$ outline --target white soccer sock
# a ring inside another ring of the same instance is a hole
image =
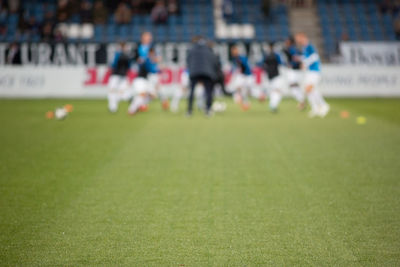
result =
[[[118,92],[117,92],[113,90],[109,90],[108,93],[107,97],[108,99],[108,107],[111,112],[116,112],[118,110],[118,106],[119,98]]]
[[[316,101],[319,106],[323,106],[326,105],[326,101],[324,99],[322,95],[319,91],[314,89],[313,91],[316,93],[314,93],[315,95]]]
[[[133,113],[137,112],[137,111],[142,105],[146,104],[146,97],[144,96],[139,95],[135,97],[129,107],[128,110],[129,113]]]
[[[275,90],[273,90],[270,94],[270,101],[269,105],[271,109],[277,109],[281,101],[282,97],[281,93],[279,91]]]
[[[183,95],[183,90],[179,88],[175,93],[172,99],[170,108],[172,112],[177,112],[179,108],[179,104],[181,99]]]
[[[244,103],[248,103],[249,101],[249,88],[242,88],[241,91],[242,102]]]
[[[130,90],[126,89],[125,89],[121,91],[120,92],[120,99],[124,100],[125,101],[129,100],[132,96],[132,92]]]
[[[305,98],[304,94],[299,86],[291,86],[290,89],[291,92],[294,97],[297,101],[298,102],[300,103],[304,102]]]
[[[308,101],[310,105],[313,112],[317,112],[318,110],[319,105],[318,100],[318,93],[315,92],[317,92],[314,88],[312,91],[307,94]]]

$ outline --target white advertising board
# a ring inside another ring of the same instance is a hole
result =
[[[36,67],[32,66],[16,67],[10,67],[0,67],[0,97],[5,98],[106,98],[108,78],[110,73],[106,67],[102,67],[88,68],[84,66],[46,67]],[[400,97],[400,67],[369,67],[333,65],[325,64],[322,70],[322,79],[319,88],[324,95],[334,97]],[[181,68],[171,66],[163,69],[161,75],[161,83],[166,89],[171,88],[175,88],[179,83],[182,70]],[[256,78],[256,86],[261,86],[265,77],[259,69],[255,69],[254,74]],[[132,81],[136,74],[132,71],[129,75],[129,80]]]
[[[400,66],[400,42],[341,42],[340,45],[340,51],[342,58],[342,63],[348,64],[359,65],[373,65]]]

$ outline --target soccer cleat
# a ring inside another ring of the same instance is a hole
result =
[[[243,103],[241,104],[241,108],[244,112],[245,111],[249,110],[250,106],[248,103]]]
[[[328,114],[330,110],[330,106],[328,104],[324,104],[324,105],[320,107],[318,114],[319,117],[323,118]]]
[[[241,104],[242,102],[242,98],[240,94],[239,93],[235,93],[233,99],[234,97],[234,102],[238,104]]]
[[[266,98],[266,96],[263,92],[259,97],[259,101],[261,102],[265,102]]]
[[[162,103],[162,107],[164,111],[165,109],[165,111],[169,109],[169,101],[167,100],[163,100]]]
[[[139,111],[141,112],[145,112],[148,111],[148,105],[143,105],[139,107]]]
[[[297,107],[300,111],[304,111],[306,107],[306,103],[304,102],[299,102],[297,106]]]
[[[277,114],[278,112],[278,108],[275,107],[275,108],[270,107],[270,112],[274,114]]]
[[[210,118],[211,117],[215,114],[214,113],[212,110],[209,110],[205,111],[205,113],[206,117]]]
[[[308,114],[308,115],[309,118],[313,118],[317,116],[319,116],[319,112],[315,110],[311,110]]]

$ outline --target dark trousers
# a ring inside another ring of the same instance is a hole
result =
[[[224,77],[221,77],[216,80],[215,79],[214,86],[215,86],[219,84],[221,87],[222,93],[226,96],[232,96],[232,93],[228,92],[226,89],[225,84]]]
[[[193,109],[194,92],[196,84],[201,83],[204,85],[206,102],[206,112],[208,112],[211,108],[213,100],[213,80],[209,77],[201,75],[199,76],[194,76],[190,77],[190,83],[191,81],[190,87],[190,91],[188,105],[188,112],[191,113]]]

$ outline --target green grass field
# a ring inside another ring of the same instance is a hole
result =
[[[332,110],[326,119],[308,119],[306,113],[297,112],[294,102],[287,100],[282,103],[280,114],[269,114],[266,104],[254,103],[250,111],[244,112],[230,102],[226,113],[208,119],[198,112],[191,118],[186,118],[183,111],[179,114],[163,113],[158,103],[152,103],[150,111],[132,118],[126,115],[127,104],[122,104],[119,114],[108,114],[105,101],[61,100],[0,100],[0,266],[68,265],[188,266],[255,266],[260,265],[283,266],[400,266],[400,99],[368,99],[364,100],[330,100]],[[46,120],[44,115],[47,110],[66,103],[74,104],[75,110],[65,121]],[[356,116],[366,116],[366,125],[356,124]],[[339,117],[340,110],[348,110],[351,118],[343,119]]]

